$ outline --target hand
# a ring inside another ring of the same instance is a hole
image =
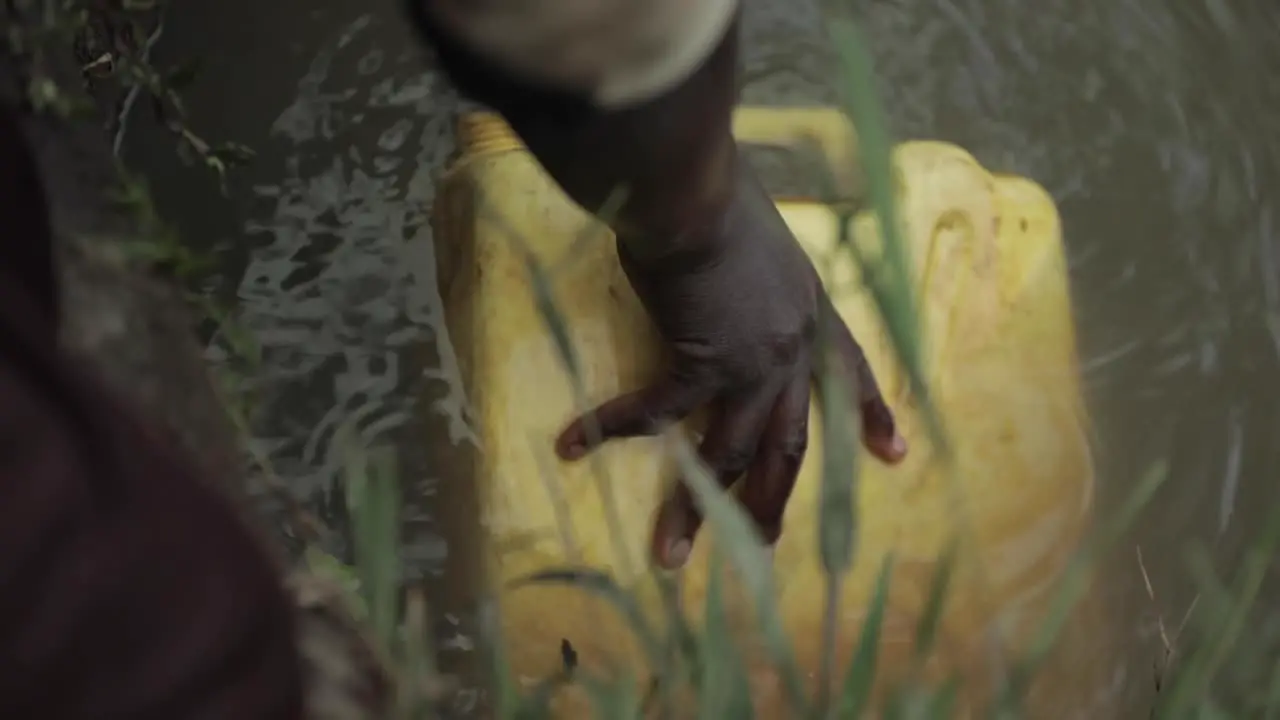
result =
[[[725,489],[744,477],[738,496],[770,545],[779,538],[784,510],[797,478],[807,448],[810,393],[819,323],[823,320],[854,395],[866,447],[881,460],[896,464],[907,452],[862,351],[833,308],[809,260],[746,162],[734,157],[735,184],[724,212],[675,253],[656,259],[638,259],[622,242],[617,246],[624,271],[675,356],[666,374],[650,387],[612,399],[592,411],[599,430],[597,441],[656,434],[708,402],[711,410],[699,449],[700,457]],[[685,564],[702,519],[687,487],[682,481],[660,509],[653,538],[654,560],[667,569]],[[557,439],[557,454],[570,461],[591,452],[590,414],[574,421]]]
[[[606,107],[596,102],[609,79],[598,64],[585,74],[604,84],[592,90],[541,79],[507,54],[487,52],[426,10],[429,3],[410,0],[411,18],[435,49],[438,64],[468,96],[499,111],[566,195],[590,212],[603,208],[616,189],[626,190],[626,202],[611,219],[625,273],[675,355],[666,375],[651,387],[613,399],[592,412],[600,432],[595,441],[655,434],[708,402],[712,411],[698,451],[726,489],[745,475],[739,496],[770,544],[780,536],[782,515],[804,458],[815,345],[820,318],[829,318],[828,335],[838,350],[860,415],[864,442],[878,458],[897,463],[907,451],[858,344],[837,317],[812,266],[768,196],[738,153],[731,134],[732,110],[737,101],[740,18],[737,12],[712,46],[710,33],[682,33],[689,50],[705,45],[706,59],[686,77],[672,76],[666,88]],[[702,518],[683,482],[659,512],[653,540],[655,560],[666,568],[685,563]],[[591,450],[588,416],[574,421],[557,439],[557,453],[566,460],[579,459]],[[684,20],[717,24],[714,12],[687,15]],[[619,44],[620,60],[630,61],[625,44]],[[511,38],[512,48],[528,39]]]

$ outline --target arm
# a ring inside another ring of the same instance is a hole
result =
[[[435,50],[440,66],[465,94],[499,111],[567,195],[591,212],[600,209],[619,187],[626,192],[626,203],[610,221],[626,248],[637,258],[659,258],[699,244],[706,236],[698,230],[717,222],[729,200],[739,168],[731,130],[731,113],[737,99],[738,44],[738,0],[549,0],[542,2],[447,0],[408,0],[413,19]]]
[[[441,67],[465,94],[499,111],[565,193],[587,211],[598,211],[618,188],[626,192],[621,210],[610,219],[622,269],[672,352],[672,366],[651,385],[607,401],[567,426],[557,441],[557,452],[567,461],[583,457],[597,441],[658,433],[705,404],[711,409],[699,449],[700,458],[725,487],[743,482],[739,497],[769,544],[778,540],[784,509],[805,457],[812,373],[820,368],[817,327],[827,322],[862,421],[864,442],[885,462],[899,462],[907,451],[860,347],[835,313],[808,258],[747,163],[741,159],[732,136],[732,113],[738,97],[738,1],[730,0],[408,0],[415,23],[435,49]],[[702,520],[696,504],[683,483],[658,511],[653,539],[654,558],[667,568],[683,565]]]

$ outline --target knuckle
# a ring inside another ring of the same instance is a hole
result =
[[[798,464],[803,461],[809,445],[809,434],[806,426],[800,426],[789,432],[778,441],[775,450],[783,460],[790,464]]]
[[[754,452],[745,446],[740,445],[730,448],[723,456],[718,464],[719,471],[725,476],[736,477],[745,473],[754,457]]]
[[[800,335],[805,345],[810,345],[816,340],[818,333],[818,318],[813,315],[807,316],[801,325]]]
[[[793,333],[787,333],[773,337],[766,343],[769,365],[776,367],[790,367],[798,363],[802,353],[807,343],[803,331]]]
[[[632,435],[639,437],[652,437],[660,434],[676,420],[671,413],[646,411],[641,413],[633,420]]]
[[[655,412],[647,406],[641,406],[621,417],[615,418],[609,423],[600,425],[601,434],[607,437],[643,437],[659,435],[672,421],[660,412]]]

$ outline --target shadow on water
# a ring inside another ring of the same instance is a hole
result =
[[[1124,620],[1120,656],[1097,659],[1115,667],[1103,708],[1140,707],[1151,691],[1150,668],[1160,649],[1156,617],[1175,623],[1196,594],[1182,561],[1188,541],[1203,540],[1223,568],[1237,562],[1244,531],[1256,527],[1271,504],[1280,443],[1280,141],[1271,120],[1280,115],[1280,11],[1247,2],[1231,16],[1215,2],[1171,4],[1154,0],[992,0],[888,0],[860,4],[898,136],[956,141],[991,169],[1028,176],[1048,187],[1063,213],[1090,405],[1099,442],[1102,509],[1125,493],[1154,459],[1169,459],[1173,476],[1135,535],[1156,599],[1150,599],[1133,548],[1121,548],[1104,577],[1107,603]],[[151,176],[159,204],[194,243],[230,243],[223,288],[263,347],[264,363],[255,381],[265,396],[255,438],[299,495],[323,504],[341,461],[330,441],[341,422],[354,421],[365,437],[392,437],[403,450],[414,485],[407,563],[413,573],[463,584],[467,548],[444,548],[440,525],[466,510],[437,496],[448,475],[450,446],[470,438],[435,284],[428,215],[436,178],[450,152],[457,97],[431,72],[392,3],[227,1],[172,13],[158,51],[162,59],[201,57],[204,75],[187,93],[194,127],[206,136],[240,141],[258,150],[258,160],[235,176],[225,200],[200,172],[177,165],[159,129],[136,116],[127,142],[129,160]],[[817,8],[781,1],[748,4],[748,102],[809,103],[827,99]],[[469,641],[455,633],[445,643],[464,650]]]

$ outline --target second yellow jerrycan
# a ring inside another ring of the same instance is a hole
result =
[[[1059,217],[1048,193],[1027,179],[990,174],[966,151],[940,142],[907,142],[895,148],[901,207],[918,293],[928,380],[954,452],[949,468],[935,454],[875,308],[845,252],[828,264],[838,233],[837,216],[823,204],[798,199],[779,202],[780,212],[821,271],[839,311],[866,352],[912,450],[903,465],[890,468],[861,453],[857,502],[860,520],[854,569],[843,583],[838,605],[837,665],[844,666],[856,646],[877,574],[887,553],[897,559],[887,601],[878,683],[892,683],[911,667],[916,626],[949,543],[958,538],[955,566],[933,649],[923,669],[930,677],[962,677],[968,703],[982,702],[1002,652],[1016,650],[1043,617],[1051,590],[1090,520],[1094,483]],[[498,117],[478,113],[462,119],[462,156],[440,188],[434,214],[440,286],[481,449],[448,479],[455,493],[473,493],[478,518],[457,518],[450,547],[475,549],[485,565],[487,588],[499,592],[505,655],[518,677],[529,680],[556,672],[565,640],[583,665],[630,668],[646,675],[636,639],[615,607],[576,588],[544,586],[507,589],[508,581],[557,566],[584,565],[605,569],[656,619],[663,616],[646,562],[653,514],[672,475],[673,462],[661,438],[615,442],[598,451],[599,462],[560,463],[551,449],[554,436],[581,408],[535,300],[526,252],[542,264],[579,358],[585,407],[645,385],[660,369],[661,345],[618,264],[608,230],[563,195]],[[786,532],[774,551],[779,611],[800,666],[811,681],[820,666],[826,582],[816,553],[820,457],[815,410],[811,447],[785,517]],[[816,137],[837,168],[856,155],[856,138],[841,112],[822,108],[781,109],[739,108],[734,127],[740,141],[790,145]],[[701,617],[712,531],[706,528],[682,577],[683,599],[691,619]],[[757,676],[758,717],[786,717],[776,684]],[[875,218],[862,214],[853,220],[858,241],[876,245]],[[564,717],[588,717],[565,699]]]

